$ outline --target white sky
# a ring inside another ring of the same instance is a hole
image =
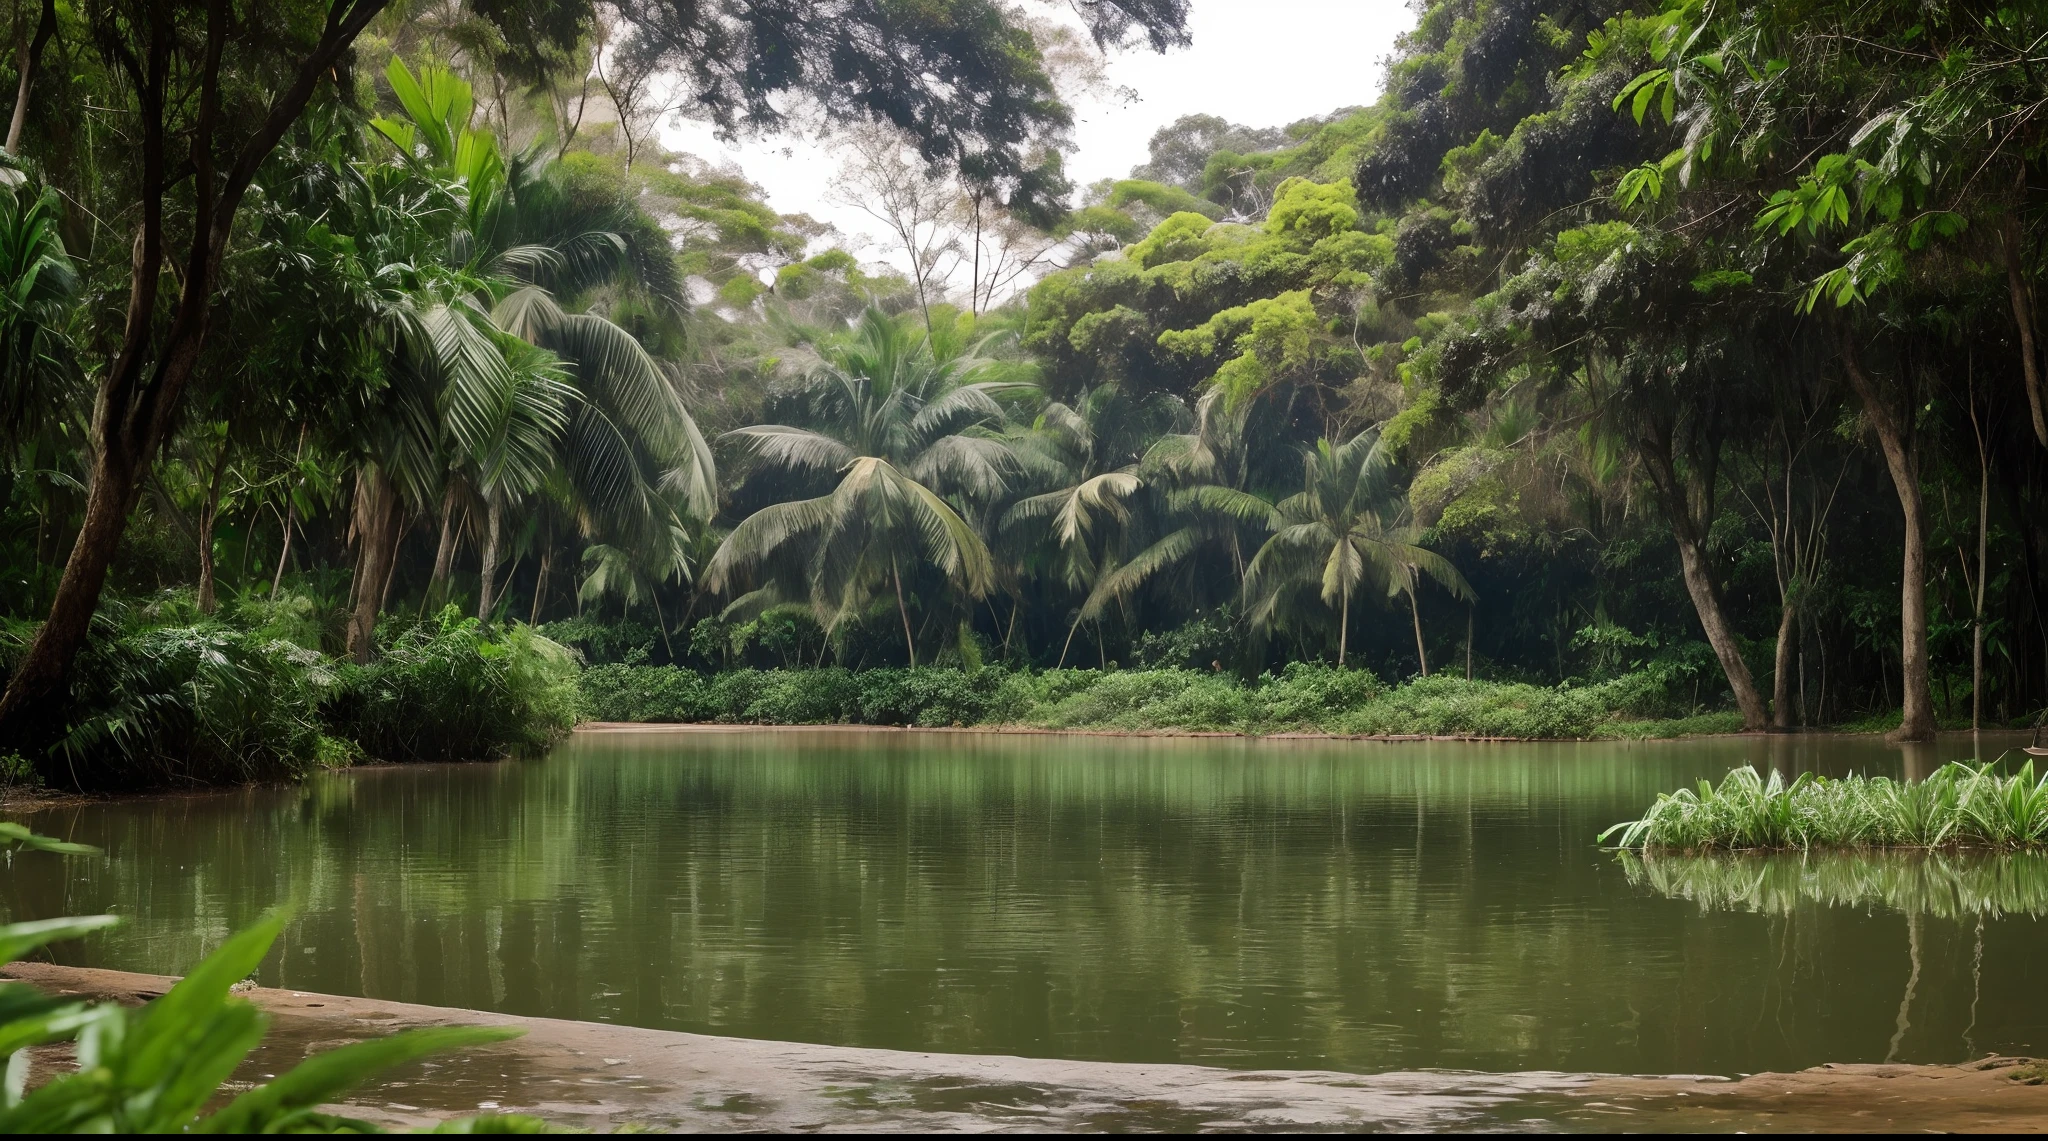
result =
[[[1078,187],[1105,177],[1122,177],[1148,157],[1147,142],[1154,131],[1185,114],[1209,113],[1252,127],[1276,126],[1345,106],[1369,103],[1380,94],[1384,61],[1397,35],[1413,27],[1415,13],[1401,0],[1192,0],[1192,47],[1161,56],[1143,47],[1110,57],[1109,81],[1137,92],[1137,102],[1112,106],[1092,99],[1076,107],[1075,152],[1069,156],[1068,175]],[[805,213],[836,226],[854,248],[879,229],[873,219],[856,209],[828,202],[828,185],[839,164],[830,144],[793,136],[749,140],[734,148],[719,143],[706,125],[690,122],[664,129],[664,144],[717,164],[734,163],[767,192],[769,205],[782,213]],[[887,251],[878,244],[858,251],[864,259],[884,259]]]

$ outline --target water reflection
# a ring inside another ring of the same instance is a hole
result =
[[[2048,912],[2048,855],[2034,852],[2006,853],[1864,850],[1813,853],[1649,855],[1632,852],[1617,853],[1630,882],[1697,905],[1703,910],[1734,910],[1788,917],[1816,907],[1882,908],[1905,915],[1909,970],[1884,1060],[1897,1060],[1911,1027],[1911,1014],[1925,963],[1923,944],[1928,919],[1972,922],[1970,1021],[1963,1031],[1965,1053],[1976,1053],[1975,1031],[1982,993],[1985,921],[2011,915],[2038,917]]]
[[[1944,919],[2017,915],[2038,917],[2048,912],[2048,855],[2036,852],[2003,853],[1875,849],[1803,853],[1616,854],[1631,883],[1648,887],[1668,897],[1693,901],[1704,911],[1724,908],[1787,917],[1810,905],[1886,909],[1911,916],[1930,915]]]
[[[20,865],[4,885],[9,912],[23,918],[110,909],[133,917],[129,927],[63,954],[91,965],[176,971],[269,904],[295,898],[300,913],[259,977],[271,985],[646,1026],[908,1049],[1372,1071],[1424,1067],[1698,1073],[1797,1068],[1825,1061],[1952,1060],[1974,1045],[2023,1053],[2048,1037],[2048,999],[2038,993],[2039,906],[1986,886],[1998,910],[1926,903],[1910,1030],[1893,1013],[1912,965],[1906,920],[1851,884],[1838,889],[1857,906],[1701,907],[1706,888],[1675,898],[1593,846],[1593,835],[1668,789],[1748,762],[1898,775],[1901,755],[1867,739],[1515,746],[817,733],[583,737],[542,763],[363,771],[308,786],[94,805],[40,813],[39,829],[107,848],[106,862]],[[2007,997],[1973,1022],[1974,984]],[[1980,950],[1953,929],[1983,919]],[[1968,755],[1968,742],[1944,742],[1941,760]]]

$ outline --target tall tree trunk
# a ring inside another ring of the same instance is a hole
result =
[[[23,44],[17,58],[19,78],[16,98],[4,148],[9,155],[18,155],[20,137],[24,127],[34,74],[38,68],[42,52],[56,29],[55,0],[43,0],[37,26],[32,40]]]
[[[1429,673],[1422,627],[1419,616],[1419,605],[1415,588],[1412,583],[1407,590],[1410,604],[1421,676],[1427,678]]]
[[[1467,636],[1465,646],[1465,679],[1469,681],[1473,680],[1473,651],[1474,631],[1476,619],[1476,602],[1468,604],[1468,621]]]
[[[397,490],[382,469],[370,468],[359,473],[355,509],[355,527],[359,547],[358,570],[353,583],[353,607],[347,634],[347,655],[358,664],[368,664],[374,652],[375,625],[390,575],[399,511]]]
[[[1973,642],[1972,731],[1981,729],[1984,671],[1984,614],[1988,569],[1989,456],[1974,397],[1974,385],[1969,396],[1971,419],[1980,462],[1980,483],[1977,518],[1977,562],[1973,594]]]
[[[495,599],[495,578],[501,550],[503,503],[501,497],[494,495],[488,498],[485,547],[483,551],[478,618],[483,621],[489,621]]]
[[[2040,445],[2048,446],[2048,409],[2043,409],[2048,400],[2044,395],[2035,332],[2031,293],[2024,271],[2023,235],[2017,210],[2006,212],[2001,222],[2001,241],[2007,272],[2010,304],[2018,330],[2022,365],[2022,381],[2028,399],[2034,432]]]
[[[264,119],[239,146],[228,142],[234,162],[222,171],[220,67],[229,31],[225,3],[209,7],[200,69],[174,69],[176,21],[167,17],[136,30],[138,51],[123,58],[136,110],[129,120],[136,139],[137,226],[131,252],[130,287],[122,339],[100,376],[90,434],[93,458],[85,518],[50,609],[0,697],[0,745],[39,759],[61,728],[63,688],[85,636],[145,470],[174,422],[206,339],[220,266],[241,201],[262,165],[365,25],[383,9],[389,0],[336,0],[316,43],[273,97]],[[188,197],[183,226],[191,242],[175,279],[176,302],[159,305],[167,252],[166,204],[176,184]],[[189,126],[170,122],[172,102],[196,107]],[[189,144],[189,160],[170,153],[174,138]],[[196,90],[196,103],[182,102]]]
[[[224,437],[214,461],[205,491],[197,526],[197,544],[200,563],[200,572],[197,593],[197,604],[201,614],[212,615],[218,610],[214,537],[219,509],[220,490],[228,464],[230,441]]]
[[[281,591],[281,581],[290,555],[295,518],[295,500],[288,494],[287,499],[288,505],[283,524],[282,541],[280,555],[271,586],[270,599],[274,602],[279,598]]]
[[[1774,658],[1774,688],[1772,702],[1772,728],[1787,731],[1793,727],[1793,683],[1796,676],[1794,641],[1798,612],[1789,591],[1781,591],[1781,613]]]
[[[1860,364],[1850,332],[1840,331],[1840,350],[1845,369],[1877,437],[1903,513],[1904,535],[1901,581],[1901,631],[1902,723],[1892,736],[1899,741],[1931,740],[1935,726],[1930,680],[1925,589],[1926,563],[1924,507],[1918,480],[1917,453],[1910,423]]]
[[[1340,638],[1338,668],[1343,668],[1345,664],[1348,645],[1348,616],[1350,592],[1346,589],[1342,595],[1340,610]]]
[[[456,541],[455,514],[460,490],[452,477],[445,492],[440,512],[439,529],[435,560],[427,593],[432,605],[438,605],[445,600],[446,587],[451,570]]]
[[[295,493],[303,481],[303,472],[287,491],[287,511],[284,518],[281,551],[270,592],[271,601],[276,601],[280,595],[282,575],[290,554],[296,507]],[[308,430],[307,425],[302,424],[293,467],[298,470],[303,460],[304,446]]]
[[[915,645],[905,603],[897,561],[892,554],[892,579],[906,642],[906,646],[911,669],[916,667]]]
[[[1748,665],[1741,655],[1739,642],[1725,615],[1725,608],[1707,560],[1704,522],[1694,512],[1692,490],[1676,470],[1669,433],[1655,430],[1640,436],[1641,454],[1652,483],[1674,535],[1680,553],[1683,578],[1702,628],[1723,670],[1743,719],[1743,732],[1764,732],[1769,724],[1768,715]]]

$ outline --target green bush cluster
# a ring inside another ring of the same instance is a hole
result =
[[[603,665],[586,668],[579,679],[585,713],[599,721],[780,724],[863,724],[935,727],[1011,720],[1006,714],[1020,707],[1012,680],[1028,677],[992,667],[971,673],[941,668],[854,670],[837,667],[802,670],[730,670],[708,675],[675,667]]]
[[[449,609],[437,620],[399,633],[372,665],[340,667],[340,680],[322,710],[336,734],[352,742],[370,757],[395,762],[486,759],[545,747],[576,722],[579,708],[575,661],[567,649],[521,624],[498,631]]]
[[[656,648],[660,633],[654,626],[635,621],[603,621],[577,617],[543,624],[538,631],[550,640],[576,650],[587,663],[645,662]]]
[[[573,654],[523,625],[496,631],[448,610],[437,619],[394,632],[381,657],[369,666],[343,664],[287,635],[305,608],[286,605],[235,609],[224,619],[199,619],[166,602],[109,610],[96,621],[75,671],[64,731],[40,765],[29,757],[1,765],[0,779],[19,784],[38,767],[59,786],[136,788],[289,779],[320,765],[344,764],[359,757],[396,761],[476,759],[545,746],[573,725],[580,715]],[[0,630],[0,685],[26,646],[34,627],[17,623]],[[318,642],[310,623],[298,632]]]
[[[1322,732],[1370,735],[1442,735],[1580,739],[1610,726],[1635,683],[1631,678],[1574,689],[1476,681],[1440,676],[1387,688],[1369,671],[1295,663],[1246,683],[1227,673],[1188,669],[1027,671],[990,666],[972,672],[945,668],[851,670],[835,667],[801,670],[736,670],[707,675],[674,667],[596,666],[580,677],[585,713],[602,721],[769,724],[863,724],[900,726],[1001,725],[1129,731]]]
[[[45,768],[90,775],[99,783],[125,787],[182,784],[217,784],[266,779],[297,773],[320,758],[346,755],[346,746],[328,737],[320,709],[339,681],[330,659],[289,641],[217,623],[122,630],[111,618],[97,619],[74,672],[71,703]],[[20,624],[0,633],[0,660],[8,671],[25,647],[33,628]]]

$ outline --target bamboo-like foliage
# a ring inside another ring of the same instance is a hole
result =
[[[2048,842],[2048,775],[2037,778],[2030,760],[2009,777],[1993,772],[1993,763],[1974,766],[1951,762],[1920,781],[1854,776],[1836,779],[1805,773],[1788,782],[1775,770],[1766,778],[1749,765],[1732,771],[1718,786],[1702,779],[1698,787],[1661,795],[1642,818],[1609,828],[1599,840],[1618,834],[1617,847],[1652,850],[1785,849],[1868,846],[2034,848]]]

